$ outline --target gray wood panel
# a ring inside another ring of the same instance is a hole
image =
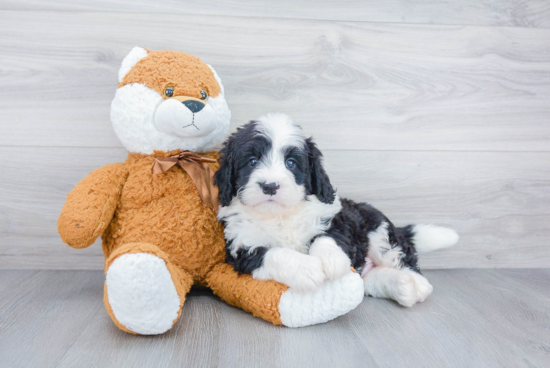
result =
[[[290,114],[327,149],[416,150],[549,151],[550,144],[550,29],[364,23],[215,16],[102,12],[0,11],[0,69],[0,145],[121,147],[109,123],[109,107],[116,88],[116,74],[121,60],[132,47],[138,44],[153,49],[178,49],[197,55],[216,67],[225,82],[229,104],[233,112],[233,128],[268,111],[282,111]]]
[[[372,203],[399,225],[411,223],[433,223],[454,228],[461,234],[461,241],[455,247],[421,256],[421,268],[520,267],[547,267],[550,262],[548,239],[550,235],[550,171],[547,164],[550,160],[550,153],[542,152],[385,152],[324,150],[326,167],[341,196]],[[127,152],[123,149],[83,148],[46,148],[0,147],[0,157],[10,158],[0,163],[0,249],[0,268],[103,269],[103,257],[98,243],[84,250],[71,249],[62,243],[57,233],[56,222],[67,193],[89,172],[105,164],[124,161]]]
[[[3,174],[0,179],[0,268],[63,269],[102,269],[104,260],[100,241],[86,249],[73,249],[62,243],[57,231],[57,220],[66,197],[76,184],[90,172],[108,163],[123,162],[126,158],[128,152],[124,149],[49,148],[7,147],[0,147],[0,157],[6,158],[0,165]]]
[[[342,0],[338,1],[324,0],[309,1],[305,0],[281,0],[276,2],[252,0],[229,1],[213,0],[207,2],[195,0],[189,1],[167,0],[135,0],[130,2],[122,0],[24,0],[3,0],[0,4],[0,9],[13,10],[103,11],[140,12],[153,13],[244,16],[354,21],[437,24],[536,27],[550,27],[550,4],[544,0],[425,0],[421,1],[391,0],[382,1],[370,0]]]
[[[344,317],[350,321],[350,326],[365,345],[380,355],[391,357],[393,367],[409,366],[410,362],[424,361],[424,366],[443,367],[548,367],[550,357],[544,352],[550,341],[550,334],[543,321],[549,317],[548,308],[550,285],[548,281],[543,291],[530,290],[530,277],[550,279],[549,270],[538,270],[532,273],[527,270],[515,270],[523,275],[522,281],[514,281],[507,270],[453,270],[449,271],[429,271],[424,273],[434,286],[434,292],[426,302],[410,309],[385,307],[383,316],[379,312],[381,300],[369,299],[358,308]],[[396,340],[407,339],[405,345],[414,344],[414,349],[403,349]]]
[[[98,271],[0,271],[0,367],[133,367],[137,366],[158,367],[280,367],[293,366],[306,367],[546,367],[550,365],[549,303],[550,287],[550,269],[531,270],[445,270],[424,272],[434,286],[434,293],[424,302],[409,309],[403,308],[388,300],[367,298],[351,313],[325,324],[297,329],[273,326],[223,302],[206,290],[193,290],[187,300],[181,318],[171,331],[161,336],[134,336],[118,330],[110,320],[104,308],[102,299],[104,275]]]

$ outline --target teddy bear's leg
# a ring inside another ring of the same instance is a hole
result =
[[[169,256],[154,245],[145,243],[129,243],[115,250],[106,261],[105,266],[106,278],[104,292],[104,300],[108,313],[119,328],[130,333],[146,335],[161,334],[170,329],[180,316],[185,297],[193,283],[192,277],[169,261]]]
[[[352,310],[360,304],[364,296],[364,287],[363,282],[359,274],[351,272],[340,278],[327,282],[316,291],[309,293],[298,293],[284,285],[273,281],[262,281],[253,279],[251,275],[246,274],[240,275],[228,264],[218,264],[207,276],[208,286],[221,298],[229,304],[240,308],[276,325],[283,325],[289,327],[300,327],[327,322]]]

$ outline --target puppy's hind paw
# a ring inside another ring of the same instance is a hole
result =
[[[432,293],[433,287],[427,279],[423,276],[413,271],[409,271],[415,282],[415,287],[417,295],[417,301],[422,302]]]
[[[412,307],[418,300],[416,286],[413,277],[409,273],[401,272],[395,277],[394,292],[395,300],[403,306],[408,307]]]
[[[402,270],[397,278],[397,288],[396,301],[403,306],[410,307],[419,302],[423,302],[433,291],[433,287],[425,277],[411,270]]]

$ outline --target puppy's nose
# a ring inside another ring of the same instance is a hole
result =
[[[280,187],[277,183],[273,182],[274,183],[268,183],[262,182],[264,183],[259,183],[260,187],[261,187],[264,194],[271,195],[271,196],[276,194],[276,192]]]
[[[201,111],[205,106],[203,103],[195,100],[188,100],[182,102],[191,112],[195,113]]]

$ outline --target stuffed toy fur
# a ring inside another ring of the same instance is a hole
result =
[[[230,115],[221,81],[213,69],[196,57],[178,51],[151,51],[136,46],[123,61],[119,73],[119,85],[111,107],[111,120],[117,136],[130,152],[125,163],[110,164],[92,172],[78,184],[68,196],[58,221],[58,229],[63,241],[73,248],[86,248],[102,234],[106,278],[104,290],[104,300],[108,314],[120,329],[133,334],[161,334],[170,329],[180,316],[186,295],[193,285],[207,286],[225,301],[276,325],[299,327],[328,321],[355,308],[363,298],[362,279],[354,273],[324,285],[314,293],[299,293],[278,282],[254,280],[250,275],[240,275],[226,262],[223,228],[217,220],[217,195],[208,176],[218,169],[216,149],[228,135]],[[189,172],[196,169],[193,178]]]

